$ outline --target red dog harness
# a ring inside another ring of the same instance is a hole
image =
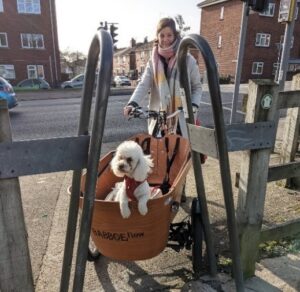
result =
[[[137,201],[137,199],[134,195],[134,192],[137,187],[142,184],[145,180],[143,181],[136,181],[132,178],[126,176],[124,177],[125,181],[125,185],[127,197],[133,201]]]

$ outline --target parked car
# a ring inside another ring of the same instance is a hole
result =
[[[84,74],[80,74],[76,76],[70,80],[66,81],[61,84],[61,88],[82,88],[83,86],[84,78]]]
[[[84,79],[84,74],[80,74],[68,81],[66,81],[61,84],[61,88],[81,88],[83,87]],[[111,87],[116,87],[116,84],[113,77],[111,80]],[[98,75],[96,72],[95,81],[95,87],[96,87]]]
[[[51,88],[49,84],[46,80],[42,79],[25,79],[18,83],[17,86],[18,88],[35,89],[49,89]]]
[[[128,77],[124,76],[115,76],[114,81],[117,87],[118,86],[131,86],[131,82]]]
[[[0,99],[4,99],[7,100],[8,108],[10,109],[18,105],[17,101],[16,96],[12,86],[7,80],[2,77],[0,77]]]

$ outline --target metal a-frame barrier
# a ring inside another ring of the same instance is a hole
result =
[[[210,154],[208,149],[215,149],[219,161],[227,219],[228,230],[233,263],[233,270],[237,291],[244,291],[244,286],[240,255],[240,251],[234,205],[229,163],[226,131],[224,121],[219,82],[219,77],[214,56],[210,47],[206,40],[202,37],[196,34],[192,34],[184,37],[180,43],[178,51],[178,65],[180,73],[180,82],[185,91],[186,101],[187,101],[189,138],[191,143],[193,165],[195,176],[198,204],[197,208],[201,214],[204,230],[210,273],[214,277],[217,273],[216,261],[213,242],[210,225],[203,177],[202,173],[201,162],[199,153]],[[194,121],[191,97],[186,60],[187,51],[189,47],[197,48],[202,54],[206,66],[209,90],[210,92],[215,126],[214,130],[202,127],[194,126]],[[207,136],[213,136],[217,144],[212,147],[202,147],[204,141],[212,141]]]
[[[0,105],[0,121],[5,120],[8,129],[3,129],[3,122],[0,128],[0,142],[0,177],[0,196],[7,198],[6,192],[12,191],[12,188],[8,189],[7,184],[9,180],[20,176],[54,172],[73,170],[72,189],[70,203],[60,291],[68,291],[73,252],[80,195],[80,185],[82,169],[87,168],[87,174],[81,224],[80,229],[75,272],[73,287],[73,291],[82,291],[83,286],[93,207],[94,202],[98,163],[100,156],[111,79],[113,58],[113,46],[110,34],[104,30],[99,30],[92,40],[88,55],[81,107],[78,137],[57,138],[12,142],[7,108],[3,119],[3,106]],[[22,291],[33,291],[32,273],[30,263],[29,252],[21,259],[16,259],[16,255],[10,252],[18,239],[5,243],[5,247],[0,253],[0,258],[10,266],[2,271],[1,286],[5,291]],[[17,230],[11,223],[6,212],[0,211],[0,231],[4,236],[5,242],[17,234],[25,239],[24,248],[28,250],[24,220],[24,216],[21,207],[19,212],[15,217],[21,216],[22,222],[17,227],[21,226],[22,231]],[[91,135],[89,135],[90,116],[95,80],[95,72],[99,63],[99,72],[97,82],[95,108]],[[20,264],[26,271],[21,279],[14,267]],[[21,204],[18,180],[15,188],[18,192],[15,199]]]

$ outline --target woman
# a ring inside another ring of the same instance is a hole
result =
[[[149,110],[160,111],[165,111],[169,114],[173,113],[179,108],[183,106],[180,88],[179,75],[177,67],[177,61],[176,54],[180,40],[180,36],[176,29],[175,21],[171,18],[162,18],[157,25],[156,35],[157,39],[154,47],[152,51],[152,56],[147,65],[144,73],[140,82],[136,88],[128,103],[124,108],[124,115],[127,116],[131,112],[133,108],[138,106],[148,94],[150,89]],[[190,82],[191,98],[194,112],[196,112],[199,106],[202,92],[202,88],[200,80],[200,75],[198,66],[194,57],[187,53],[187,69]],[[154,121],[150,121],[148,130],[151,135],[155,125]],[[180,129],[178,129],[180,134]]]

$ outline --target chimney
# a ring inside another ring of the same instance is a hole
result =
[[[132,48],[136,46],[136,40],[133,38],[131,38],[130,43],[130,47]]]

